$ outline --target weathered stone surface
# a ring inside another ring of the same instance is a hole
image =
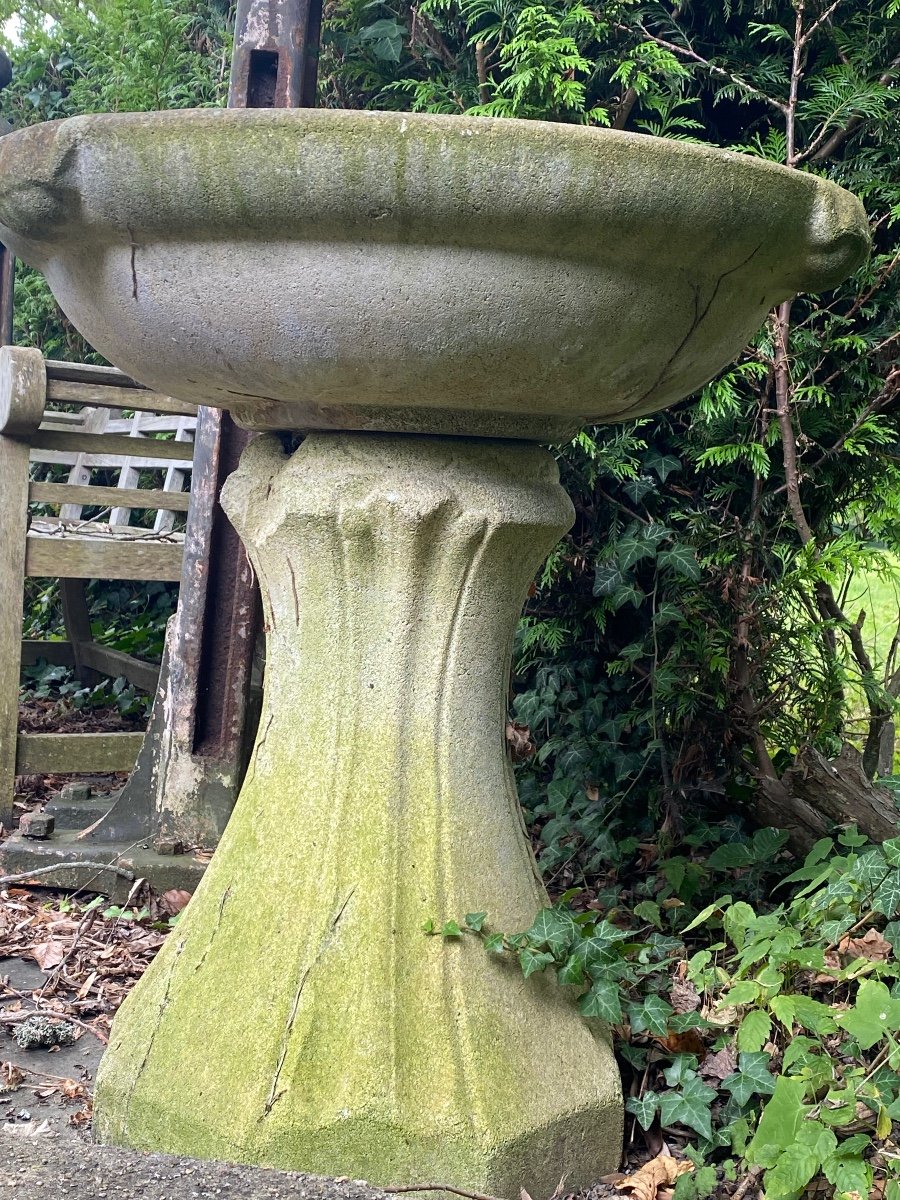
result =
[[[25,838],[37,840],[45,840],[53,834],[55,826],[55,820],[53,816],[42,811],[24,813],[19,820],[19,832]]]
[[[474,937],[449,943],[421,932],[423,923],[486,910],[493,927],[514,932],[527,926],[545,897],[523,828],[503,736],[512,632],[528,582],[573,515],[550,454],[534,446],[464,440],[314,433],[290,459],[273,436],[250,445],[223,501],[247,545],[263,588],[269,643],[265,704],[256,751],[240,800],[202,883],[165,948],[119,1012],[98,1077],[94,1126],[104,1142],[397,1183],[438,1180],[510,1197],[523,1185],[535,1196],[549,1196],[565,1169],[571,1188],[592,1182],[618,1160],[621,1120],[618,1073],[606,1039],[578,1016],[571,993],[486,955]]]
[[[378,429],[554,440],[590,421],[635,416],[662,408],[694,390],[739,352],[772,306],[798,290],[820,290],[838,282],[860,262],[869,246],[865,217],[859,201],[822,178],[730,152],[611,130],[480,118],[325,110],[201,111],[88,116],[29,128],[0,140],[0,239],[44,271],[60,304],[93,345],[141,381],[178,397],[228,408],[250,427]]]

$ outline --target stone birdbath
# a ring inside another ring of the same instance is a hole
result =
[[[501,1195],[549,1195],[564,1171],[573,1189],[614,1168],[619,1155],[622,1112],[617,1072],[606,1033],[582,1019],[566,991],[488,957],[473,938],[450,943],[422,935],[423,923],[485,910],[496,929],[524,929],[546,899],[520,816],[503,734],[512,634],[529,581],[574,517],[547,444],[568,438],[583,425],[649,414],[690,394],[739,352],[772,306],[798,291],[832,287],[863,260],[869,241],[859,201],[823,179],[716,149],[580,127],[456,117],[317,110],[246,110],[88,116],[26,129],[0,141],[0,238],[45,274],[63,310],[98,350],[149,387],[229,411],[260,432],[222,494],[262,584],[269,645],[265,702],[256,748],[239,803],[198,891],[156,961],[119,1012],[97,1081],[95,1131],[107,1143],[406,1184],[435,1180]],[[293,454],[283,430],[308,434]]]

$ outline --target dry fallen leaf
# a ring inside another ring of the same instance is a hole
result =
[[[838,948],[841,955],[878,962],[886,961],[892,953],[892,945],[874,928],[868,930],[862,938],[851,938],[847,934],[840,942]]]
[[[723,1081],[737,1070],[737,1062],[734,1052],[728,1047],[717,1052],[708,1055],[699,1066],[698,1071],[701,1077]]]
[[[186,890],[173,888],[163,893],[159,900],[160,910],[167,915],[172,916],[176,915],[184,909],[192,897],[192,893]]]
[[[645,1164],[636,1172],[621,1182],[614,1185],[618,1190],[630,1191],[637,1200],[658,1200],[660,1190],[668,1188],[673,1185],[678,1177],[693,1170],[693,1164],[689,1161],[680,1161],[668,1155],[661,1154]]]
[[[27,1137],[54,1136],[49,1122],[45,1120],[39,1123],[32,1120],[27,1122],[7,1122],[2,1127],[3,1132]]]
[[[702,1060],[705,1056],[707,1051],[703,1040],[695,1029],[690,1029],[683,1032],[669,1032],[665,1038],[655,1036],[653,1040],[672,1054],[695,1054]]]
[[[8,1092],[16,1090],[25,1080],[25,1075],[23,1071],[9,1060],[5,1062],[0,1062],[0,1093]]]
[[[695,986],[688,980],[677,979],[673,981],[670,993],[670,1002],[676,1014],[684,1014],[699,1009],[701,1002],[701,998]]]
[[[529,727],[516,722],[508,721],[506,725],[505,734],[508,749],[514,762],[522,762],[526,761],[535,754],[537,748],[532,739]]]
[[[43,971],[50,971],[62,962],[66,954],[68,947],[64,942],[54,939],[31,946],[29,953]]]

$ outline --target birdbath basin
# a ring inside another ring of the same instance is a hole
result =
[[[574,516],[545,443],[568,436],[585,423],[639,416],[680,400],[736,355],[773,305],[796,292],[833,286],[863,259],[869,240],[857,200],[826,181],[735,154],[628,134],[538,123],[377,113],[293,110],[100,115],[30,128],[0,140],[0,239],[45,273],[63,309],[96,348],[144,383],[184,399],[227,408],[249,428],[309,434],[292,456],[275,433],[253,440],[222,496],[262,583],[268,644],[265,702],[258,740],[239,803],[200,887],[157,959],[119,1012],[98,1078],[95,1112],[100,1139],[132,1146],[408,1184],[433,1180],[497,1195],[550,1195],[564,1171],[575,1190],[617,1165],[623,1109],[607,1034],[580,1018],[567,991],[484,953],[474,938],[426,938],[422,925],[483,911],[497,930],[523,930],[546,899],[524,830],[502,736],[513,629],[531,578]]]

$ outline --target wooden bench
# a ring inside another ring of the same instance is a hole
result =
[[[18,733],[18,695],[21,667],[41,661],[72,667],[83,683],[122,676],[140,690],[155,690],[158,667],[94,642],[84,588],[89,579],[179,581],[184,537],[174,528],[187,510],[197,408],[143,388],[116,369],[48,361],[36,350],[4,346],[0,354],[0,824],[10,827],[15,774],[129,770],[140,746],[140,734],[59,735]],[[66,641],[22,641],[24,579],[28,577],[59,578]],[[137,512],[155,514],[152,525],[133,523]]]

